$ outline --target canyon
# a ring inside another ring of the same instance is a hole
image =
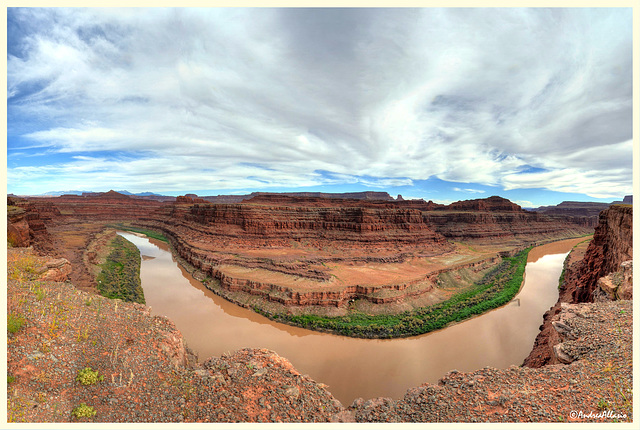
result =
[[[197,279],[204,281],[213,291],[238,304],[270,314],[289,314],[346,315],[353,311],[375,314],[396,313],[439,303],[481,279],[499,265],[503,257],[535,244],[588,234],[592,229],[580,222],[523,210],[520,206],[498,196],[443,205],[421,200],[375,200],[379,194],[365,193],[358,198],[257,193],[238,203],[214,203],[193,195],[181,196],[170,202],[138,198],[111,191],[96,195],[25,198],[8,197],[12,213],[7,222],[17,244],[32,243],[37,250],[65,258],[75,266],[70,280],[81,290],[96,292],[95,278],[92,274],[92,243],[108,225],[141,228],[161,233],[167,238],[175,254]]]
[[[349,406],[340,404],[323,385],[298,372],[285,358],[264,349],[244,349],[197,363],[171,321],[151,315],[144,305],[111,300],[80,290],[67,282],[57,282],[44,277],[63,251],[51,256],[37,255],[51,246],[70,243],[79,246],[85,237],[65,237],[69,231],[54,222],[55,214],[44,230],[34,230],[27,248],[16,246],[8,249],[8,312],[12,319],[24,316],[23,326],[8,334],[8,421],[47,422],[366,422],[632,422],[632,326],[630,256],[632,233],[632,207],[615,205],[601,214],[594,239],[577,245],[567,261],[557,309],[546,313],[544,326],[554,331],[554,336],[539,336],[535,347],[551,354],[552,359],[533,365],[503,369],[487,368],[464,372],[453,369],[437,383],[426,383],[409,390],[402,398],[357,399]],[[87,366],[99,371],[105,380],[89,387],[75,383],[77,369]],[[24,220],[38,220],[25,202],[20,203],[23,213],[12,208],[9,217],[24,230]],[[97,415],[83,418],[72,412],[84,401],[96,407]],[[100,229],[82,218],[81,230],[89,236]],[[518,240],[515,233],[500,236],[514,245]],[[147,215],[145,222],[160,226],[162,221]],[[71,215],[69,207],[62,207],[60,216]],[[489,246],[476,236],[477,246]],[[46,239],[44,244],[34,241],[35,237]],[[540,238],[547,239],[548,230]],[[409,241],[402,249],[410,249]]]

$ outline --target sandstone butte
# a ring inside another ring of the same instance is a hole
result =
[[[489,368],[467,373],[452,371],[437,384],[425,384],[407,392],[403,399],[357,399],[349,408],[337,402],[322,384],[296,372],[287,360],[270,351],[248,349],[196,364],[171,321],[150,315],[146,307],[92,295],[92,251],[108,223],[121,222],[162,232],[185,263],[206,276],[219,279],[221,286],[291,308],[340,308],[355,297],[370,309],[391,303],[409,306],[446,298],[446,291],[438,297],[438,274],[461,274],[466,269],[486,270],[501,255],[531,244],[584,234],[590,230],[583,224],[525,211],[499,196],[441,206],[428,202],[330,201],[326,199],[262,195],[234,205],[194,202],[192,196],[166,203],[130,198],[111,192],[93,198],[70,196],[44,199],[10,199],[8,215],[9,259],[8,314],[25,316],[24,327],[8,335],[8,421],[46,422],[78,420],[107,422],[214,421],[230,422],[279,421],[308,422],[333,421],[385,422],[580,421],[611,422],[613,412],[617,421],[632,421],[631,361],[631,206],[616,205],[601,213],[594,237],[587,249],[577,249],[567,263],[559,303],[547,314],[527,367]],[[78,370],[87,366],[99,369],[105,380],[88,388],[74,381]],[[75,419],[71,411],[84,399],[95,406],[97,415]],[[406,278],[385,280],[385,271],[401,271]],[[421,288],[433,293],[420,302]],[[376,297],[394,298],[377,304]],[[69,277],[71,284],[57,282]],[[263,294],[265,289],[279,294]]]

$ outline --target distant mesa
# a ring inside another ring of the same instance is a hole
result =
[[[492,196],[488,198],[469,200],[459,201],[448,205],[447,209],[452,210],[466,210],[481,211],[498,212],[496,211],[505,212],[521,212],[523,211],[521,207],[507,199],[497,196]]]
[[[563,201],[562,203],[554,206],[542,206],[532,210],[543,213],[547,215],[560,215],[583,216],[597,216],[603,210],[607,209],[612,204],[617,203],[615,202],[609,203],[593,202]]]
[[[258,192],[242,195],[228,195],[208,196],[200,197],[212,203],[238,203],[261,196],[280,196],[306,198],[342,199],[370,200],[373,201],[395,201],[395,199],[386,192],[365,191],[363,192],[337,193],[307,192],[292,192],[276,193]]]
[[[56,197],[66,195],[72,195],[79,196],[85,194],[94,193],[90,191],[89,191],[67,190],[69,191],[51,191],[44,193],[43,193],[38,196],[47,197]]]
[[[180,196],[176,197],[175,203],[178,204],[186,204],[205,203],[210,203],[202,198],[198,198],[197,195],[193,194],[187,194],[184,196]]]
[[[575,222],[580,222],[586,226],[595,227],[598,223],[599,214],[604,210],[615,204],[632,204],[632,195],[624,197],[623,201],[614,201],[610,203],[594,202],[564,201],[556,206],[542,206],[531,210],[553,217],[561,217],[567,219],[571,219]]]
[[[107,191],[109,192],[99,194],[97,197],[98,197],[106,199],[131,199],[131,197],[127,195],[117,192],[113,190]]]

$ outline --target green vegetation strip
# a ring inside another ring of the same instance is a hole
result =
[[[517,294],[521,286],[530,247],[511,257],[504,257],[502,264],[480,283],[461,293],[454,295],[447,301],[431,306],[394,315],[371,315],[355,311],[344,317],[328,317],[313,315],[290,315],[286,314],[266,315],[271,318],[309,329],[333,332],[352,337],[371,338],[385,338],[415,336],[443,328],[453,322],[458,322],[506,304]],[[265,314],[258,309],[254,309],[258,312]]]
[[[151,238],[159,240],[168,243],[168,239],[162,234],[158,232],[151,230],[136,227],[128,226],[121,224],[113,224],[112,227],[120,230],[134,232],[138,233],[143,234]]]
[[[128,241],[118,234],[110,243],[112,249],[105,263],[101,266],[102,270],[97,278],[99,294],[109,298],[138,303],[145,304],[144,293],[141,286],[140,271],[141,258],[138,248],[132,243]]]

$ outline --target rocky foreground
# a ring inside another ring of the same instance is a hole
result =
[[[71,284],[40,279],[50,271],[44,259],[35,256],[27,249],[8,249],[8,313],[12,332],[8,332],[8,421],[13,422],[347,422],[631,422],[632,415],[632,301],[619,301],[565,305],[554,318],[562,340],[562,352],[570,364],[549,365],[538,369],[513,366],[507,369],[488,368],[466,373],[453,370],[437,384],[426,384],[408,391],[402,399],[358,399],[349,406],[341,405],[322,384],[296,371],[288,361],[273,351],[246,349],[210,359],[199,365],[186,347],[180,333],[168,319],[151,315],[145,306],[113,300],[80,291]],[[80,376],[85,368],[97,373],[89,385],[82,385]]]

